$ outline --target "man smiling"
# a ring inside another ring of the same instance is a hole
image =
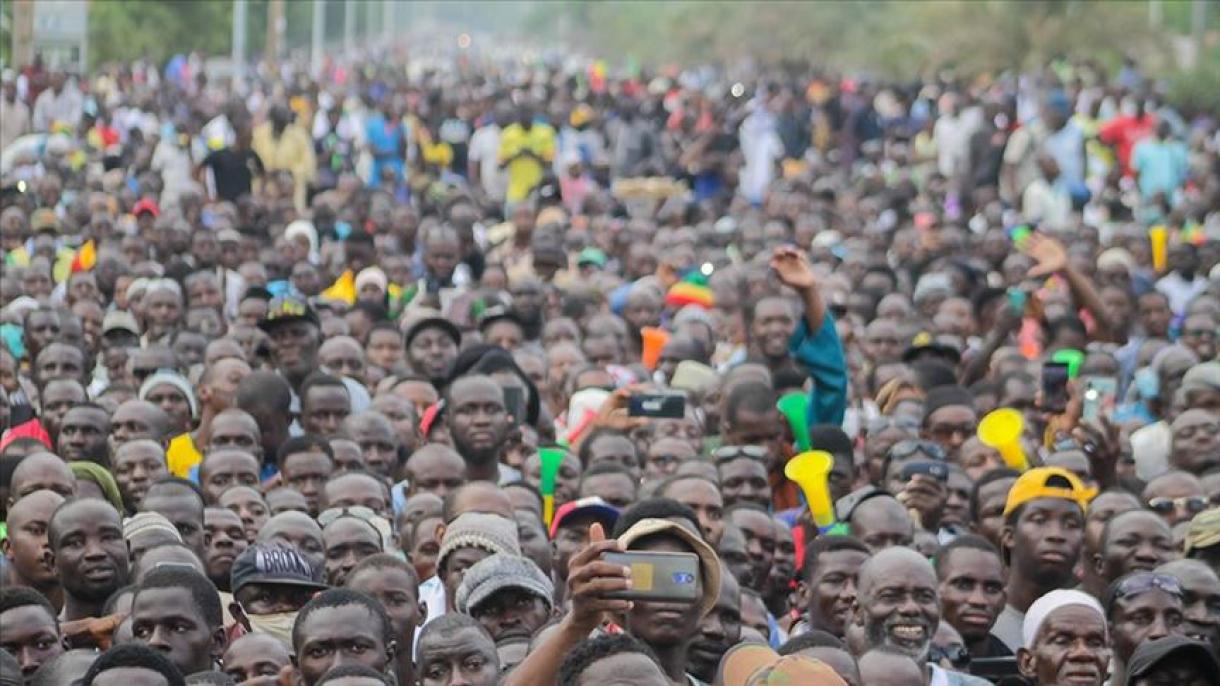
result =
[[[913,550],[903,547],[890,547],[875,553],[861,568],[859,576],[859,590],[854,612],[854,623],[861,628],[869,645],[876,647],[887,646],[908,655],[924,667],[932,683],[963,684],[981,683],[977,679],[954,672],[946,671],[928,661],[933,637],[941,617],[936,576],[929,562]]]

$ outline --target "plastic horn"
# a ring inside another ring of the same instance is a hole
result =
[[[558,448],[542,448],[539,452],[541,466],[540,483],[539,490],[543,497],[545,526],[549,529],[554,516],[554,497],[557,473],[566,454],[565,450]]]
[[[1151,246],[1151,251],[1154,270],[1159,273],[1164,272],[1167,266],[1168,230],[1164,225],[1151,226],[1148,230],[1148,234]]]
[[[794,438],[794,443],[797,453],[803,453],[811,449],[808,421],[808,406],[809,402],[807,394],[794,392],[785,395],[778,400],[777,407],[786,419]]]
[[[1057,351],[1053,354],[1051,360],[1057,363],[1066,364],[1068,367],[1068,374],[1069,378],[1076,378],[1085,359],[1085,353],[1077,349],[1069,348],[1065,348]]]
[[[828,476],[833,466],[834,458],[830,453],[820,450],[803,451],[790,459],[785,466],[784,472],[786,477],[797,484],[802,491],[814,522],[822,533],[835,524],[833,505],[828,484]]]
[[[642,363],[650,371],[655,369],[659,360],[662,349],[668,341],[670,336],[667,330],[655,327],[642,327],[640,331],[642,340]]]
[[[997,450],[1008,466],[1024,473],[1030,466],[1020,440],[1024,425],[1024,419],[1019,411],[1009,408],[1000,408],[991,412],[982,419],[978,426],[977,433],[979,440],[984,444]]]

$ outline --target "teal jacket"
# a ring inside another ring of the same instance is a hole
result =
[[[789,343],[789,349],[794,358],[808,373],[813,383],[810,393],[809,412],[809,426],[824,424],[842,425],[847,405],[847,393],[848,379],[846,362],[843,348],[838,336],[834,318],[827,312],[818,330],[814,333],[803,316]]]

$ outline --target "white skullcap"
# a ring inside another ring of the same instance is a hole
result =
[[[366,284],[376,284],[383,293],[387,291],[388,287],[388,279],[384,271],[375,266],[370,266],[360,271],[355,278],[355,287],[358,293]]]
[[[1022,630],[1023,645],[1027,648],[1032,648],[1036,636],[1041,626],[1052,612],[1067,606],[1078,605],[1087,607],[1094,610],[1105,624],[1105,613],[1100,603],[1092,596],[1081,591],[1060,589],[1052,591],[1040,597],[1030,606],[1025,615]]]

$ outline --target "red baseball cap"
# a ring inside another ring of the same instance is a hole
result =
[[[557,510],[551,524],[550,537],[554,538],[560,526],[569,521],[579,518],[583,519],[587,518],[602,524],[604,529],[608,533],[612,530],[620,514],[618,510],[598,496],[590,496],[563,504]]]
[[[132,214],[137,217],[146,212],[152,214],[155,218],[159,217],[160,213],[159,207],[155,201],[149,198],[144,198],[137,202],[132,209]]]

